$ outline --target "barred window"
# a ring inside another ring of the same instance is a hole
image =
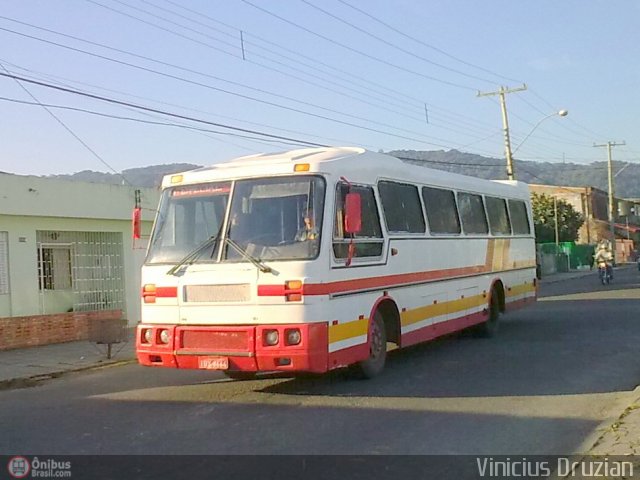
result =
[[[55,247],[42,247],[38,248],[38,266],[39,290],[68,290],[72,288],[72,256],[70,247],[60,246],[56,245]]]

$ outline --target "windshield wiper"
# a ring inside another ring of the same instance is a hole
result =
[[[227,243],[229,245],[240,254],[258,268],[261,272],[265,273],[269,273],[274,272],[272,268],[264,264],[260,259],[255,257],[250,254],[240,246],[233,240],[225,236],[223,243]]]
[[[175,265],[170,269],[167,272],[168,275],[175,275],[179,269],[183,266],[187,264],[193,264],[195,260],[200,254],[204,250],[216,242],[219,236],[220,232],[218,232],[207,239],[198,246],[184,257]]]

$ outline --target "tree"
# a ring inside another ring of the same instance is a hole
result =
[[[555,242],[555,213],[554,198],[548,195],[532,193],[532,206],[534,225],[537,243]],[[573,206],[564,200],[558,199],[557,204],[558,232],[559,242],[566,242],[575,241],[578,236],[578,231],[584,222],[583,216],[573,208]]]

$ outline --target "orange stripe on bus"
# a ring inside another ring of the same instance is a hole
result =
[[[495,247],[495,239],[489,239],[487,243],[487,248],[485,260],[485,268],[487,271],[491,270],[491,269],[493,265],[493,258]]]

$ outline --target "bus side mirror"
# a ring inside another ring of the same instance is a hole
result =
[[[362,226],[361,207],[361,196],[357,193],[347,193],[345,199],[345,204],[344,231],[348,234],[358,234],[361,230]]]
[[[132,236],[134,240],[141,238],[141,207],[135,207],[132,213]]]

